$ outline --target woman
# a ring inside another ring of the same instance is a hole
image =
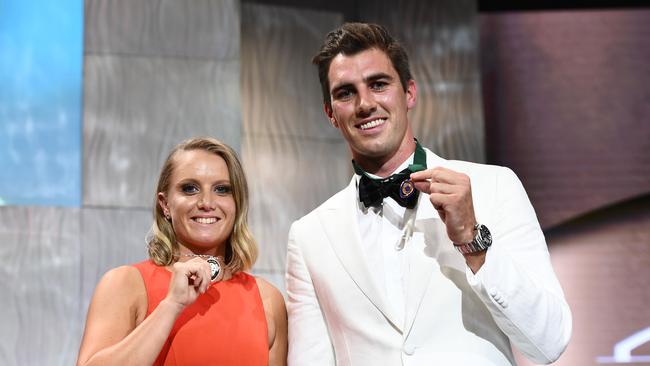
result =
[[[253,264],[257,255],[256,245],[247,227],[248,196],[246,178],[234,150],[216,140],[209,138],[197,138],[183,142],[172,151],[162,169],[158,182],[151,237],[148,241],[149,260],[135,265],[118,267],[106,273],[97,286],[90,305],[77,365],[285,365],[287,349],[287,324],[284,300],[278,290],[264,280],[245,273]]]

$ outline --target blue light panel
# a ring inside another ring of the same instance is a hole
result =
[[[0,204],[15,205],[81,206],[81,118],[83,47],[83,0],[0,0]]]

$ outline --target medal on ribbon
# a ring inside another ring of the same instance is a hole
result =
[[[414,193],[415,189],[413,182],[409,179],[408,179],[406,180],[405,180],[401,183],[399,193],[400,197],[404,199],[409,197]]]
[[[211,280],[213,281],[218,278],[218,277],[221,272],[221,266],[217,259],[213,257],[211,257],[207,259],[208,264],[209,263],[211,271]]]

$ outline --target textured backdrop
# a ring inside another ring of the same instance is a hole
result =
[[[316,71],[310,60],[327,32],[342,23],[351,12],[349,3],[343,9],[276,6],[227,0],[174,1],[170,0],[87,0],[84,4],[84,63],[82,125],[81,189],[79,207],[0,206],[0,256],[6,264],[0,271],[1,308],[0,365],[70,365],[75,361],[89,300],[100,277],[111,268],[145,259],[144,238],[150,226],[155,183],[162,162],[173,145],[191,136],[212,135],[238,149],[249,178],[251,193],[250,224],[262,251],[253,272],[266,277],[283,291],[286,241],[289,225],[348,183],[352,173],[347,145],[325,117]],[[442,156],[484,162],[483,133],[477,60],[479,50],[474,1],[421,1],[400,5],[394,13],[390,1],[356,1],[361,20],[383,22],[402,40],[412,56],[413,72],[419,84],[418,105],[411,115],[419,139]]]

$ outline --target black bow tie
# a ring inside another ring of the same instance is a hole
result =
[[[364,174],[361,177],[359,181],[359,198],[365,207],[377,206],[382,204],[383,198],[387,197],[391,197],[401,206],[411,209],[415,207],[417,203],[418,193],[413,183],[410,179],[411,170],[407,168],[400,172],[383,179],[373,179]]]
[[[411,173],[426,169],[426,152],[416,139],[415,142],[416,146],[415,148],[413,164],[400,172],[383,179],[375,179],[368,176],[358,164],[353,160],[352,162],[355,172],[361,176],[359,183],[359,198],[366,208],[381,205],[385,197],[392,197],[400,206],[412,209],[416,206],[419,194],[410,178]]]

